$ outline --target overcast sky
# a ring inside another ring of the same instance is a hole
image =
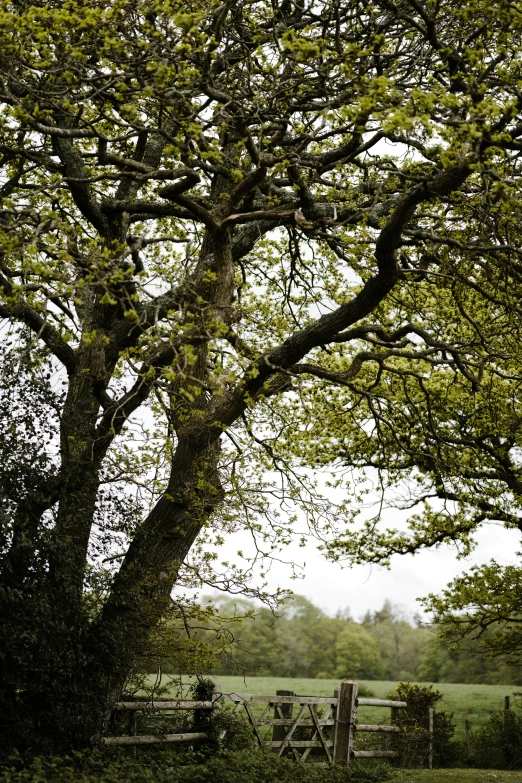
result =
[[[355,620],[360,619],[368,609],[375,610],[380,608],[386,599],[403,608],[412,619],[415,613],[427,620],[416,598],[442,590],[451,579],[467,570],[473,565],[487,562],[492,558],[503,564],[517,563],[516,553],[522,549],[519,532],[491,524],[485,527],[477,534],[478,546],[469,558],[456,560],[456,550],[448,546],[420,553],[414,556],[393,556],[390,570],[374,566],[360,566],[341,569],[340,565],[326,561],[317,550],[317,542],[310,542],[304,550],[295,545],[286,551],[286,558],[302,564],[306,562],[303,579],[292,580],[290,566],[274,563],[268,575],[269,588],[283,587],[305,596],[332,616],[337,610],[349,607]],[[239,547],[245,547],[247,538],[235,533],[226,544],[222,552],[233,558]],[[388,524],[393,524],[393,512],[388,511]]]

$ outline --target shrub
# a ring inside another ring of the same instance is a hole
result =
[[[256,747],[257,740],[250,724],[249,724],[236,715],[231,714],[232,707],[222,707],[220,710],[212,719],[207,730],[210,736],[210,740],[206,747],[215,752],[216,750],[227,751],[238,751]]]
[[[391,777],[391,769],[383,765],[366,766],[355,763],[349,767],[322,767],[312,764],[299,764],[292,760],[281,758],[271,753],[264,753],[260,750],[245,750],[233,752],[227,751],[209,758],[196,753],[180,753],[175,764],[159,766],[153,763],[154,756],[147,755],[147,764],[131,763],[108,763],[103,755],[92,754],[77,755],[73,757],[42,757],[34,759],[30,764],[24,765],[18,756],[0,768],[0,783],[123,783],[209,783],[242,783],[250,780],[256,783],[379,783]]]
[[[427,766],[430,736],[429,727],[429,709],[443,698],[443,694],[431,686],[414,685],[400,682],[390,698],[407,702],[408,707],[397,711],[396,721],[403,731],[396,738],[396,743],[401,755],[401,765],[410,767]],[[455,731],[455,726],[453,720],[453,714],[445,711],[434,712],[433,739],[433,763],[435,767],[445,766],[456,760],[458,752],[458,744],[451,742]]]
[[[484,768],[507,769],[522,769],[522,716],[510,710],[492,714],[487,723],[480,727],[474,735],[474,761],[477,766]]]

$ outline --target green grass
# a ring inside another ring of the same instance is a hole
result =
[[[409,770],[399,772],[397,776],[392,779],[391,783],[522,783],[522,772],[518,771],[481,770],[477,769],[442,769],[440,770]]]
[[[455,738],[464,740],[464,732],[461,713],[467,712],[472,731],[486,721],[490,713],[502,709],[504,696],[510,694],[512,707],[517,710],[521,710],[522,697],[515,700],[513,693],[522,689],[518,686],[500,685],[461,684],[437,683],[433,686],[444,694],[444,698],[438,704],[437,709],[453,712],[457,729]],[[222,676],[215,677],[223,692],[244,694],[249,693],[272,695],[279,689],[291,690],[300,695],[309,695],[326,696],[333,695],[334,689],[339,687],[339,680],[292,678]],[[377,698],[386,698],[397,685],[397,681],[359,681],[363,685],[371,689]],[[360,708],[358,714],[359,722],[382,722],[390,712],[381,708]],[[151,676],[151,684],[155,681],[155,677]]]

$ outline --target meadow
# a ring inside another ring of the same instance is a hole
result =
[[[442,769],[433,771],[423,770],[406,770],[398,772],[397,776],[392,779],[392,783],[522,783],[522,773],[517,771],[483,770],[477,769]]]
[[[456,726],[456,739],[464,740],[464,729],[462,719],[462,712],[468,713],[469,723],[472,731],[485,722],[490,714],[503,709],[504,697],[510,695],[512,708],[522,712],[522,692],[517,696],[517,686],[476,684],[435,683],[433,687],[443,693],[443,698],[437,705],[435,709],[453,712]],[[330,696],[339,685],[339,680],[322,679],[261,677],[221,676],[215,678],[222,692],[227,693],[273,695],[279,689],[290,690],[299,695]],[[360,680],[359,685],[371,690],[375,698],[387,698],[397,685],[397,681],[374,681]],[[382,709],[360,707],[358,713],[359,722],[382,722],[384,717]],[[152,675],[149,680],[151,685],[157,679]],[[175,691],[175,680],[173,680],[171,693]],[[169,678],[165,675],[162,684],[167,683]],[[186,687],[189,679],[183,677],[183,681]],[[419,683],[428,686],[433,683]]]

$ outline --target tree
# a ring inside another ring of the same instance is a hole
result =
[[[383,673],[384,667],[376,642],[365,628],[352,622],[347,622],[339,634],[336,644],[336,654],[337,666],[334,675],[342,679],[351,678],[380,679]]]
[[[439,626],[441,639],[452,647],[465,641],[464,649],[471,649],[518,667],[522,659],[522,569],[517,565],[501,566],[492,560],[489,564],[473,567],[469,573],[453,580],[439,597],[431,594],[423,600],[428,609],[432,611]],[[519,682],[520,676],[516,669],[509,679]]]
[[[520,670],[510,665],[509,657],[504,655],[493,658],[485,656],[479,644],[468,640],[457,649],[449,648],[447,642],[437,637],[433,636],[420,652],[418,666],[418,680],[425,682],[485,683],[498,684],[521,685]]]
[[[18,345],[15,399],[26,400],[26,382],[37,390],[46,374],[67,380],[64,395],[52,402],[52,417],[27,407],[23,428],[12,435],[20,456],[34,415],[36,431],[52,435],[40,461],[32,459],[22,495],[4,479],[0,612],[11,617],[2,641],[5,682],[0,697],[5,746],[61,749],[86,745],[99,737],[129,673],[170,604],[173,585],[214,583],[240,591],[249,571],[229,562],[226,574],[201,545],[202,534],[218,545],[223,532],[250,526],[262,555],[289,538],[296,506],[304,509],[312,532],[333,536],[334,510],[322,501],[300,466],[324,464],[338,438],[331,421],[351,397],[350,417],[372,408],[376,385],[408,384],[409,362],[416,362],[418,379],[432,371],[466,387],[498,374],[481,327],[486,306],[494,308],[493,344],[516,310],[508,293],[517,283],[518,158],[521,145],[518,36],[522,19],[514,3],[364,0],[353,3],[180,2],[24,0],[4,6],[0,31],[1,117],[0,314]],[[357,455],[371,425],[366,413],[346,439],[346,453]],[[395,412],[408,418],[408,406],[399,394]],[[275,482],[258,478],[266,467],[280,476]],[[274,496],[284,514],[278,517],[265,500]],[[475,323],[465,302],[483,314]]]
[[[372,613],[368,612],[363,621],[363,626],[377,644],[382,663],[382,679],[411,680],[418,679],[418,667],[419,655],[429,639],[429,632],[425,629],[412,626],[401,611],[386,599],[381,610]]]

